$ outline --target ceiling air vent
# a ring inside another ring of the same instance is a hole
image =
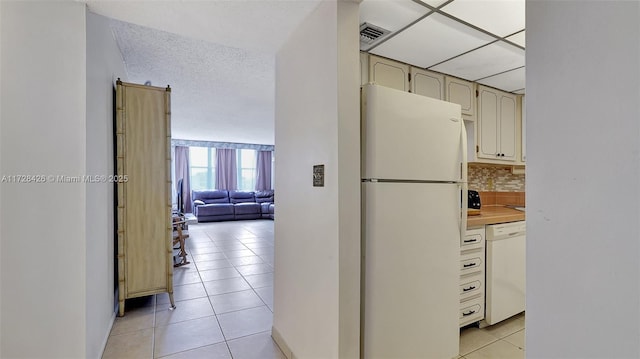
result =
[[[366,50],[370,48],[378,42],[382,38],[386,35],[390,33],[390,31],[374,25],[368,24],[366,22],[360,25],[360,46],[361,50]]]

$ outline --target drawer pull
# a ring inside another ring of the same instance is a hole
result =
[[[477,312],[474,310],[472,310],[468,312],[463,312],[463,316],[468,316],[473,314]]]
[[[471,290],[476,289],[476,286],[471,286],[467,288],[463,288],[463,292],[466,292]]]
[[[465,243],[470,243],[475,242],[478,240],[474,238],[475,239],[470,239],[462,241]]]
[[[464,269],[465,268],[476,266],[476,265],[475,261],[474,263],[464,264],[463,265]]]

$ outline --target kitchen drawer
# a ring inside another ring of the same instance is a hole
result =
[[[480,271],[480,273],[470,276],[462,278],[460,282],[460,300],[463,301],[470,298],[480,294],[484,293],[484,273]]]
[[[460,307],[459,316],[459,323],[460,327],[482,320],[484,317],[484,298],[481,297],[461,303]]]
[[[465,275],[465,274],[474,272],[479,271],[484,269],[484,264],[482,258],[479,256],[476,257],[474,257],[464,260],[462,260],[460,264],[461,275]]]
[[[483,248],[485,241],[484,236],[485,238],[485,230],[483,226],[482,228],[468,229],[464,238],[462,238],[461,250],[466,250],[478,248]]]
[[[465,275],[479,271],[484,271],[484,257],[485,259],[484,247],[476,250],[464,251],[461,252],[460,260],[460,265],[461,275]]]

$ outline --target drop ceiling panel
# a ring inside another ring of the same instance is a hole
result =
[[[420,0],[421,2],[429,5],[433,7],[437,7],[447,2],[447,0]]]
[[[488,43],[494,39],[492,37],[439,14],[433,13],[370,51],[375,54],[408,63],[415,66],[426,68],[459,54]]]
[[[510,92],[525,88],[525,68],[524,67],[517,69],[493,76],[478,81],[478,83],[489,86],[501,89]]]
[[[521,49],[501,41],[499,41],[468,53],[430,68],[432,70],[452,75],[473,81],[520,67],[524,66],[525,62],[525,51]]]
[[[365,22],[383,28],[392,32],[399,30],[429,12],[429,9],[410,0],[387,0],[383,1],[377,0],[364,0],[360,5],[360,24]]]
[[[525,28],[525,0],[456,0],[444,6],[441,10],[447,13],[496,35],[503,37],[512,34]]]
[[[515,34],[506,38],[506,40],[508,40],[514,43],[523,47],[525,47],[525,31],[522,31],[522,32]]]

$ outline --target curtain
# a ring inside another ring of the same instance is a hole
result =
[[[264,190],[271,190],[271,175],[272,151],[257,151],[256,173],[256,185],[255,189],[259,191]]]
[[[237,189],[237,166],[236,149],[222,149],[218,148],[216,151],[216,189],[229,190],[233,190]]]
[[[178,186],[178,182],[181,178],[183,180],[182,185],[182,193],[185,213],[191,213],[192,209],[190,183],[189,153],[189,147],[181,146],[175,146],[175,177],[176,181],[175,185]],[[176,187],[176,191],[180,190]]]

